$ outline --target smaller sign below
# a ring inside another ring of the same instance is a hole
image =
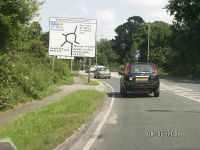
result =
[[[140,53],[139,53],[135,55],[135,58],[138,58],[136,59],[140,58]]]
[[[140,51],[138,50],[136,50],[135,54],[135,58],[138,58],[136,59],[140,58]]]
[[[56,57],[59,59],[73,59],[74,61],[74,57],[61,55]]]
[[[135,55],[135,57],[137,61],[137,63],[140,57],[140,51],[138,50],[136,50]]]

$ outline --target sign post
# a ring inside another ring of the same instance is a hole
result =
[[[135,57],[137,61],[137,64],[140,57],[140,51],[138,50],[137,49],[135,53]]]
[[[89,66],[88,79],[88,83],[90,83],[90,72],[91,62],[91,58],[89,58]]]
[[[52,59],[52,72],[54,72],[54,68],[55,60],[55,56],[53,56]]]

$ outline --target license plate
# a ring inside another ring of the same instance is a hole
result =
[[[136,77],[136,81],[148,81],[148,77]]]

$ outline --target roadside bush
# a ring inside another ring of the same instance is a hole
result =
[[[64,79],[67,75],[70,75],[70,70],[69,72],[68,66],[66,62],[64,63],[63,64],[64,60],[55,59],[54,72],[54,77],[55,75],[54,80],[54,82],[56,82],[60,79]]]
[[[52,72],[50,61],[50,58],[42,57],[44,56],[39,56],[29,52],[29,53],[23,51],[19,52],[15,51],[11,51],[0,55],[0,62],[1,60],[0,67],[0,111],[10,108],[17,104],[40,98],[40,93],[46,90],[53,84],[57,83],[57,82],[65,84],[64,80],[68,79],[67,83],[72,83],[72,76],[67,66],[65,61],[59,60],[55,60],[55,65],[54,72]],[[62,80],[62,82],[59,81]]]
[[[27,51],[28,51],[34,55],[35,56],[41,58],[45,58],[46,57],[47,49],[45,47],[43,42],[36,39],[37,40],[32,40],[29,44]]]
[[[7,55],[4,55],[0,56],[0,63],[1,61],[0,66],[0,110],[3,110],[12,106],[10,104],[9,101],[10,99],[12,94],[11,83],[11,73],[12,63],[11,65],[9,58],[5,56]]]

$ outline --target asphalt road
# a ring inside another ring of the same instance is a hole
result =
[[[96,121],[96,127],[93,125],[93,130],[89,128],[83,137],[70,148],[72,149],[110,150],[200,150],[200,84],[186,81],[161,80],[161,90],[160,97],[157,98],[152,95],[139,95],[131,94],[126,98],[122,98],[119,93],[119,78],[113,78],[109,79],[101,79],[110,85],[114,88],[113,95],[111,90],[108,91],[109,100],[108,105],[111,105],[111,101],[114,100],[107,118],[105,118],[105,122],[102,122],[103,118]],[[110,106],[106,106],[108,110]],[[106,115],[102,114],[102,118]]]

